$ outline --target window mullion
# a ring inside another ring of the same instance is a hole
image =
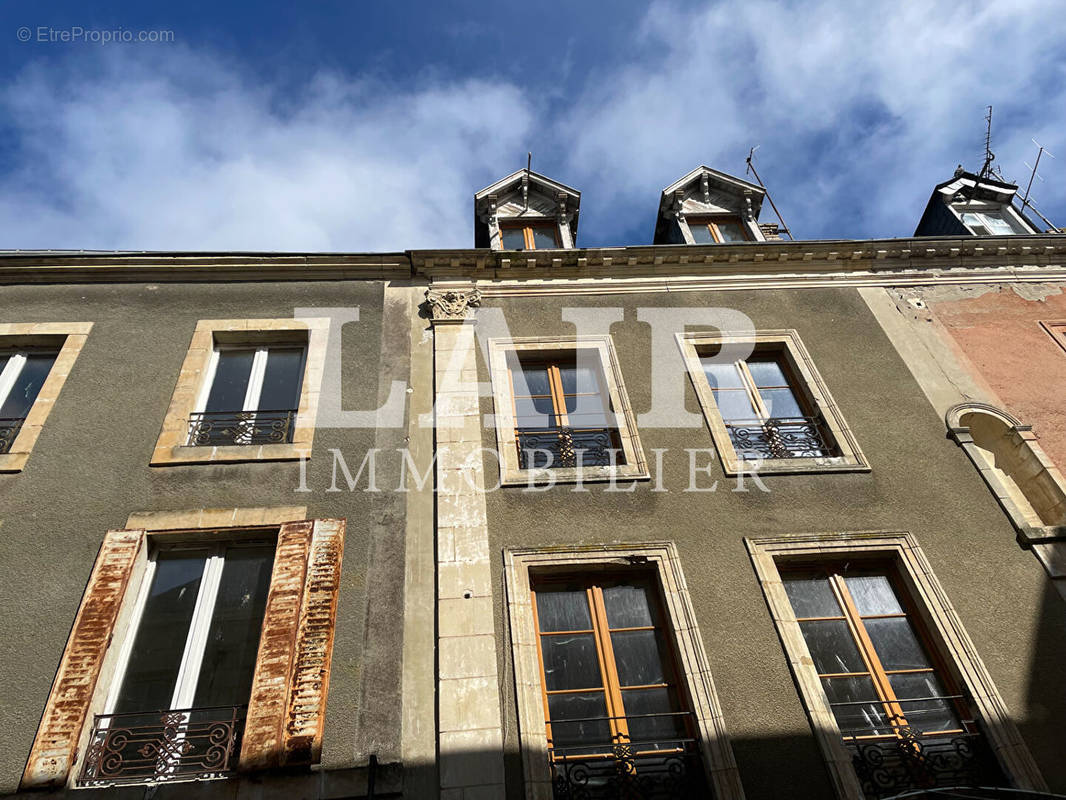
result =
[[[171,707],[177,709],[190,708],[194,700],[196,688],[214,608],[221,580],[224,559],[220,551],[215,551],[206,559],[204,571],[177,679]]]
[[[597,646],[600,652],[600,661],[612,738],[615,743],[628,739],[628,726],[625,717],[620,685],[613,650],[601,587],[593,586],[588,591]]]
[[[523,233],[525,248],[529,250],[535,249],[535,242],[533,234],[533,229],[530,225],[523,227]]]
[[[259,404],[268,356],[268,348],[262,347],[257,349],[253,361],[242,411],[254,411],[259,410]]]
[[[561,374],[557,365],[550,365],[548,369],[549,381],[551,389],[553,408],[556,418],[558,427],[565,427],[569,425],[566,409],[565,397],[561,380]]]
[[[745,361],[737,361],[735,364],[741,376],[744,387],[755,410],[757,415],[764,421],[770,418],[769,413],[756,386],[754,379]]]
[[[0,374],[0,407],[5,403],[19,375],[27,360],[24,353],[16,353],[10,357]]]
[[[829,581],[845,611],[847,622],[864,661],[871,675],[875,689],[889,711],[890,722],[894,727],[905,726],[907,723],[901,707],[897,701],[890,680],[866,630],[858,610],[842,576],[838,574],[832,574]]]

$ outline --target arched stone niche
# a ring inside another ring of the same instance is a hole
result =
[[[949,434],[964,450],[1014,525],[1021,546],[1032,549],[1062,594],[1066,595],[1066,485],[1060,472],[1040,446],[1031,428],[1001,409],[982,403],[958,404],[947,411],[946,420]]]

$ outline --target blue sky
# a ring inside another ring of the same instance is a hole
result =
[[[694,2],[529,3],[258,3],[2,2],[0,11],[0,248],[204,249],[370,251],[472,246],[472,192],[524,165],[526,150],[534,152],[534,168],[583,191],[579,246],[649,243],[660,190],[700,162],[743,177],[747,148],[760,144],[756,162],[786,220],[801,239],[909,236],[934,184],[948,178],[957,163],[980,167],[985,105],[994,105],[993,148],[1005,176],[1026,182],[1038,140],[1059,158],[1044,160],[1033,197],[1055,223],[1066,226],[1066,21],[1050,0],[985,3]],[[39,31],[172,30],[172,43],[38,42]],[[31,42],[17,40],[22,26],[32,31]]]

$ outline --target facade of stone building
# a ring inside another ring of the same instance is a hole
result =
[[[1063,434],[1052,397],[1066,357],[1057,306],[1066,277],[1066,238],[993,206],[1012,201],[964,173],[931,201],[939,227],[902,240],[782,241],[761,217],[763,187],[700,166],[662,191],[651,245],[578,248],[580,191],[523,169],[475,195],[475,248],[380,254],[11,253],[0,256],[0,525],[6,593],[0,793],[28,796],[534,798],[886,798],[925,790],[928,797],[1066,794],[1060,719],[1066,714],[1063,582],[1066,486],[1057,469]],[[971,227],[1014,221],[1011,233]]]

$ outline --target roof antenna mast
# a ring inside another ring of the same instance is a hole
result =
[[[991,136],[992,114],[993,107],[990,104],[987,108],[988,113],[985,118],[987,123],[985,141],[984,163],[980,172],[979,177],[985,179],[994,177],[994,171],[992,166],[995,156],[990,148]]]
[[[754,152],[761,147],[757,145],[751,148],[746,159],[747,168],[746,173],[751,173],[766,193],[766,197],[772,208],[780,223],[780,232],[788,236],[790,240],[795,240],[778,209],[774,203],[770,194],[754,167],[753,160]]]
[[[1055,225],[1036,208],[1031,199],[1030,193],[1035,178],[1043,182],[1043,178],[1037,172],[1042,155],[1046,155],[1050,158],[1056,158],[1046,148],[1034,139],[1032,139],[1033,143],[1039,147],[1038,154],[1031,169],[1031,175],[1024,195],[1021,199],[1021,208],[1019,209],[1023,214],[1027,208],[1034,212],[1052,231],[1058,230]],[[1025,161],[1025,166],[1030,166]]]

